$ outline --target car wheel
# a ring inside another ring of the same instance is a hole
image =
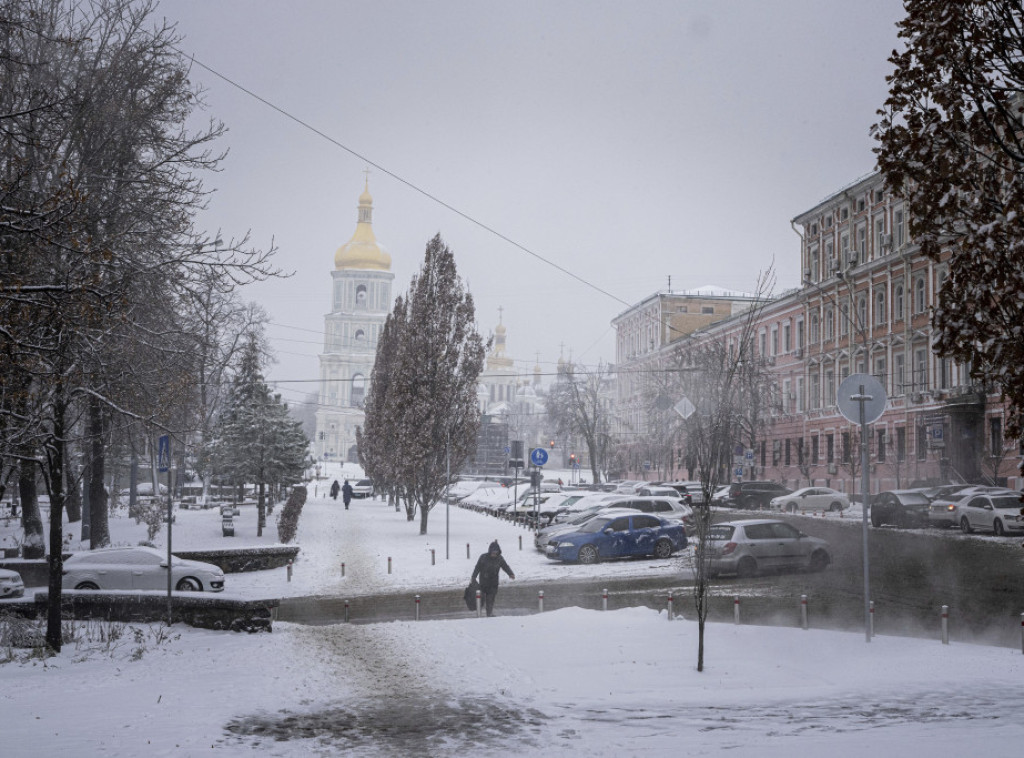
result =
[[[654,546],[654,556],[660,559],[669,558],[673,552],[673,548],[670,540],[666,539],[659,539]]]
[[[759,503],[757,499],[753,497],[746,497],[742,502],[744,508],[750,510],[755,510],[759,509]]]
[[[747,578],[755,576],[758,572],[758,568],[756,560],[750,557],[746,557],[741,559],[737,566],[737,576],[740,578]]]
[[[960,527],[961,531],[965,534],[969,534],[973,532],[973,528],[971,526],[969,521],[965,515],[960,521]]]
[[[829,510],[833,512],[838,512],[843,510],[842,502],[837,501],[830,503]]]
[[[95,583],[90,581],[82,582],[75,586],[75,590],[100,590],[99,586]]]
[[[796,513],[798,509],[797,503],[793,502],[787,503],[786,509],[791,513]]]
[[[202,588],[198,580],[190,577],[185,577],[178,581],[176,588],[177,591],[188,592],[201,592]]]
[[[882,527],[883,520],[881,514],[872,509],[871,512],[871,523],[873,527],[878,528]]]
[[[811,556],[809,564],[810,570],[816,572],[824,571],[830,564],[831,560],[829,554],[823,550],[816,550]]]
[[[1003,523],[1000,519],[995,519],[993,526],[993,530],[995,535],[1000,537],[1005,536],[1005,529]]]
[[[585,545],[579,549],[577,561],[582,564],[593,564],[598,562],[598,550],[592,545]]]

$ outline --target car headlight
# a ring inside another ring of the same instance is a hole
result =
[[[561,543],[557,543],[556,547],[559,548],[568,548],[573,547],[573,543],[569,542],[559,542]]]

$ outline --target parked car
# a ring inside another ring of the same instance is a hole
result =
[[[537,550],[545,553],[549,541],[556,535],[577,531],[585,524],[596,517],[626,513],[639,512],[629,508],[596,504],[577,514],[569,520],[562,523],[553,523],[536,531],[534,537],[534,543]]]
[[[369,479],[360,479],[350,486],[352,486],[352,498],[369,498],[374,496],[374,489],[372,481]]]
[[[920,490],[930,499],[929,512],[929,522],[932,526],[949,527],[959,525],[959,518],[957,512],[957,506],[959,502],[968,496],[985,492],[1005,492],[1005,488],[980,485],[959,484],[933,488],[927,488]]]
[[[6,569],[0,569],[0,598],[16,598],[24,596],[24,583],[19,573],[15,571]]]
[[[604,560],[636,556],[652,556],[663,559],[688,545],[684,526],[678,521],[663,519],[644,513],[594,517],[577,531],[561,534],[550,539],[545,552],[548,558],[589,564]]]
[[[76,553],[65,560],[63,566],[64,588],[80,590],[161,590],[167,587],[167,557],[165,552],[147,546],[107,548]],[[224,573],[217,565],[197,561],[187,560],[172,556],[172,586],[179,591],[204,591],[219,592],[224,590]]]
[[[720,487],[712,494],[711,503],[714,506],[723,506],[727,504],[731,487],[731,485],[725,485]]]
[[[970,533],[976,530],[991,531],[997,536],[1024,532],[1024,517],[1021,510],[1021,493],[1011,490],[970,494],[956,504],[956,517],[961,529],[965,533]]]
[[[775,571],[801,569],[821,571],[827,568],[832,561],[830,546],[825,540],[807,535],[786,522],[775,520],[758,519],[717,523],[710,526],[708,538],[710,554],[708,568],[710,574],[735,574],[741,577],[753,576],[764,571]]]
[[[929,511],[931,502],[925,494],[919,489],[908,489],[883,492],[873,497],[870,504],[870,517],[872,526],[877,527],[888,524],[903,528],[918,526],[926,526],[929,522]]]
[[[730,485],[728,505],[749,509],[767,509],[772,498],[790,494],[791,490],[779,484],[769,481],[747,481],[743,482],[735,482]]]
[[[804,487],[789,494],[773,498],[770,502],[770,507],[775,510],[784,510],[792,513],[811,511],[831,511],[836,512],[844,510],[850,507],[850,502],[846,494],[827,487]]]
[[[688,504],[695,505],[702,505],[704,500],[702,484],[698,481],[675,481],[666,483],[666,485],[674,489],[682,496],[687,499]]]
[[[672,487],[660,485],[648,485],[638,488],[637,495],[643,497],[666,497],[679,498],[679,492]]]
[[[689,528],[693,523],[692,517],[693,509],[673,492],[673,497],[643,497],[629,498],[623,501],[618,501],[614,504],[620,507],[626,507],[655,515],[661,518],[680,520]]]

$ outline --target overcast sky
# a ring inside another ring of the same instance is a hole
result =
[[[295,272],[292,278],[249,288],[243,294],[268,308],[277,363],[268,372],[292,403],[315,390],[324,314],[329,310],[334,251],[352,236],[366,168],[374,201],[374,230],[393,258],[394,295],[406,291],[430,238],[438,231],[455,252],[458,268],[474,295],[481,332],[491,334],[503,307],[508,352],[524,370],[553,371],[560,352],[588,365],[615,360],[611,320],[629,305],[669,286],[676,291],[712,284],[747,292],[774,259],[780,292],[799,283],[799,240],[789,220],[874,167],[869,130],[886,95],[885,79],[903,5],[897,0],[762,0],[689,2],[402,2],[163,0],[157,13],[178,24],[187,54],[360,155],[355,156],[196,65],[192,77],[207,87],[208,114],[226,122],[229,154],[221,172],[205,179],[216,194],[202,223],[231,237],[250,230],[257,245],[277,242],[279,266]],[[532,252],[526,253],[485,226]]]

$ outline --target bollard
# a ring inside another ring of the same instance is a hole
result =
[[[291,583],[293,569],[292,562],[290,558],[287,565],[287,581]]]
[[[387,560],[387,573],[390,575],[392,572],[392,558],[389,556]]]
[[[344,602],[344,620],[346,623],[349,622],[350,612],[350,602],[346,599]]]
[[[941,620],[942,628],[942,644],[947,645],[949,644],[948,629],[948,605],[943,605],[942,608]]]
[[[431,554],[431,566],[436,565],[436,552],[435,548],[430,550]]]
[[[807,599],[807,595],[803,594],[805,595],[801,595],[801,623],[804,630],[808,629]]]
[[[1022,654],[1024,654],[1024,612],[1021,615],[1021,640]]]
[[[475,597],[476,599],[476,612],[478,617],[481,617],[482,597],[481,590],[477,589]]]
[[[538,596],[538,611],[542,613],[544,610],[544,591],[539,589]]]
[[[466,543],[466,554],[468,560],[470,557],[470,543]]]
[[[870,638],[875,637],[874,626],[874,602],[869,600],[869,629],[868,633]]]
[[[521,552],[522,548],[522,535],[519,535],[518,539],[519,545],[519,549]]]
[[[420,605],[421,597],[418,593],[415,597],[415,620],[418,621],[420,620]]]
[[[667,600],[667,616],[669,621],[673,620],[673,596],[671,592],[669,592]]]
[[[738,595],[734,595],[734,624],[739,625],[740,623],[740,599]]]
[[[344,577],[345,575],[345,562],[341,562],[341,576]]]
[[[607,612],[608,606],[608,588],[604,588],[602,594],[602,610]],[[1021,615],[1024,617],[1024,614]]]

